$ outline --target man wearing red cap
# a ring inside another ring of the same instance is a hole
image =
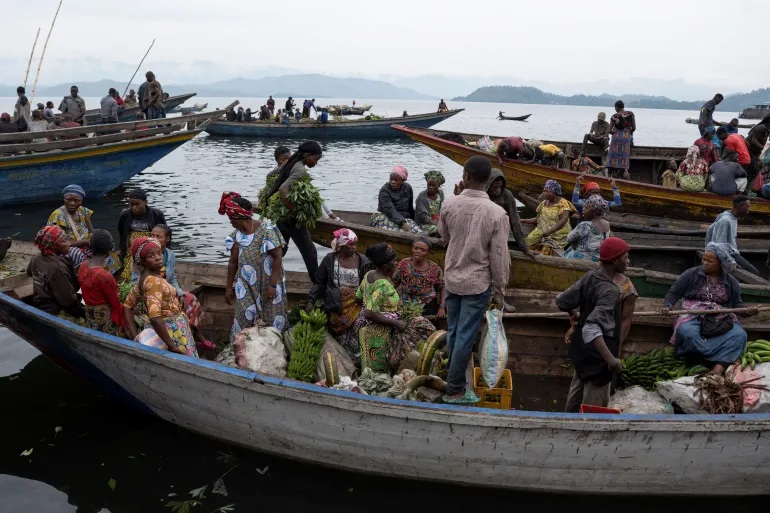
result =
[[[557,308],[571,313],[573,326],[566,338],[569,345],[569,354],[575,370],[567,399],[565,412],[578,412],[581,404],[606,407],[609,399],[610,384],[613,374],[621,373],[621,365],[618,357],[621,343],[630,323],[630,315],[623,315],[621,291],[616,284],[616,277],[622,274],[630,264],[628,255],[630,248],[626,242],[616,237],[609,237],[600,246],[600,266],[588,272],[575,284],[556,298]]]
[[[580,193],[581,181],[585,175],[579,175],[576,180],[575,187],[573,191],[572,202],[582,218],[582,211],[586,201],[589,197],[595,194],[601,194],[600,186],[595,182],[588,182],[585,186],[585,199],[580,198]],[[608,202],[609,208],[622,206],[620,193],[614,178],[610,180],[613,194],[613,200]]]

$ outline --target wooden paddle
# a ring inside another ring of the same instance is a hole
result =
[[[517,312],[513,313],[503,313],[503,319],[528,318],[568,318],[571,316],[566,312],[526,312],[520,313]],[[693,315],[711,314],[732,313],[746,313],[750,309],[745,307],[743,308],[733,308],[706,310],[670,310],[666,316],[672,316],[688,314]],[[640,312],[634,312],[634,317],[644,317],[665,316],[658,311],[644,311]],[[770,306],[757,307],[758,312],[770,311]],[[436,320],[436,315],[425,316],[425,318],[432,321]]]

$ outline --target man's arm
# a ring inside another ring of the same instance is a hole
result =
[[[556,305],[559,310],[566,312],[574,313],[575,310],[579,308],[581,295],[580,290],[583,282],[582,278],[576,282],[569,288],[556,297]]]
[[[618,187],[615,184],[612,189],[613,195],[613,200],[607,204],[610,207],[618,207],[622,205],[621,198]]]

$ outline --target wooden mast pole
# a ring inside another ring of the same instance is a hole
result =
[[[145,59],[149,53],[155,42],[154,38],[150,46],[144,56],[141,60],[138,66],[128,83],[126,87],[122,96],[125,98],[127,92],[129,88],[132,81],[139,70]]]
[[[63,2],[63,0],[61,0],[58,6],[50,28],[44,44],[35,79],[33,86],[30,101],[31,103],[34,98],[35,92],[44,57],[50,37]]]
[[[27,65],[23,86],[26,88],[29,73],[37,42],[40,34],[41,28],[38,29],[33,45],[28,62],[28,67]]]

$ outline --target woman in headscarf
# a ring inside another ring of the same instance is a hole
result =
[[[190,356],[198,356],[188,320],[179,303],[176,291],[161,275],[163,264],[162,247],[156,239],[146,237],[133,240],[130,251],[134,269],[139,275],[139,279],[127,296],[123,306],[123,312],[126,332],[131,340],[136,339],[139,333],[136,322],[137,307],[142,304],[146,316],[143,320],[142,330],[152,329],[166,345],[169,351]]]
[[[705,163],[706,167],[708,168],[719,160],[717,149],[714,143],[714,139],[716,138],[716,128],[710,125],[705,128],[704,135],[700,138],[694,141],[693,145],[698,147],[700,152],[701,157]]]
[[[445,183],[445,179],[442,173],[436,170],[431,170],[424,174],[427,188],[419,194],[416,201],[415,216],[415,220],[420,227],[426,234],[431,235],[437,234],[437,227],[440,215],[440,211],[444,200],[444,195],[441,189],[441,185]]]
[[[537,217],[521,220],[523,224],[536,225],[526,238],[527,243],[532,251],[536,251],[546,256],[563,256],[563,251],[567,241],[567,236],[570,232],[569,217],[575,210],[574,206],[567,200],[561,197],[562,191],[561,185],[554,180],[548,180],[545,184],[543,193],[545,198],[536,209]]]
[[[613,178],[618,178],[629,179],[630,157],[633,135],[636,129],[635,117],[633,112],[624,110],[624,103],[619,100],[614,104],[616,112],[612,117],[610,121],[610,131],[612,135],[612,139],[608,151],[607,164],[610,174]]]
[[[107,230],[97,229],[91,235],[89,243],[92,256],[80,266],[78,273],[78,280],[83,296],[86,326],[92,329],[117,336],[124,336],[123,328],[125,323],[116,280],[104,267],[105,263],[111,252],[113,240],[111,235]]]
[[[329,318],[329,329],[350,355],[358,352],[358,332],[353,326],[361,311],[361,305],[356,299],[356,292],[364,276],[365,270],[369,263],[369,259],[356,251],[357,235],[351,230],[343,228],[335,231],[332,243],[332,252],[325,256],[319,267],[315,284],[311,287],[308,300],[310,309],[317,300],[323,300],[325,309]]]
[[[77,292],[78,287],[72,270],[63,256],[67,254],[70,248],[70,240],[62,229],[56,226],[46,226],[38,232],[34,242],[40,252],[32,257],[27,269],[27,274],[32,278],[33,288],[33,306],[45,312],[73,322],[81,324],[84,313]]]
[[[681,189],[690,192],[701,192],[705,190],[708,168],[705,162],[700,155],[700,150],[697,145],[693,145],[687,151],[686,157],[680,165],[677,174],[677,178]]]
[[[133,241],[143,238],[150,237],[152,228],[159,224],[166,224],[165,216],[159,209],[148,206],[146,193],[140,189],[133,189],[128,196],[129,209],[122,210],[118,223],[120,257],[123,263],[123,267],[120,277],[119,282],[129,283],[131,278],[132,257],[129,253],[129,249]]]
[[[589,260],[595,262],[599,262],[599,250],[602,242],[607,238],[612,236],[609,223],[605,218],[608,208],[608,202],[599,195],[595,194],[588,197],[585,201],[583,211],[583,220],[567,236],[567,243],[571,245],[565,254],[565,258]]]
[[[739,282],[729,273],[735,264],[724,247],[715,243],[708,243],[702,259],[702,265],[689,269],[680,275],[665,297],[662,313],[665,314],[681,301],[680,310],[708,310],[726,308],[740,308],[744,306],[741,298]],[[739,316],[731,314],[698,315],[682,314],[676,320],[674,330],[670,342],[675,345],[677,354],[711,367],[713,373],[723,374],[727,367],[739,359],[744,351],[747,338],[746,331],[739,325]],[[757,308],[753,307],[741,317],[749,317],[757,314]]]
[[[423,230],[415,221],[415,215],[413,191],[411,185],[406,182],[408,178],[408,171],[404,166],[398,165],[392,168],[389,182],[383,185],[379,192],[378,199],[378,210],[371,216],[370,226],[390,231],[403,231],[409,233],[424,234]]]
[[[230,253],[225,294],[225,299],[228,304],[235,304],[235,315],[230,337],[231,342],[235,341],[235,336],[244,329],[261,324],[273,327],[282,333],[287,327],[287,308],[288,300],[282,261],[283,238],[279,229],[266,221],[253,220],[253,208],[251,202],[236,192],[224,192],[220,202],[219,215],[227,215],[235,231],[225,240],[225,247]]]
[[[421,237],[412,244],[412,257],[403,259],[398,263],[393,280],[394,285],[401,295],[402,302],[414,302],[424,305],[423,315],[435,315],[440,319],[446,318],[443,271],[441,267],[428,259],[432,245],[429,239]]]

